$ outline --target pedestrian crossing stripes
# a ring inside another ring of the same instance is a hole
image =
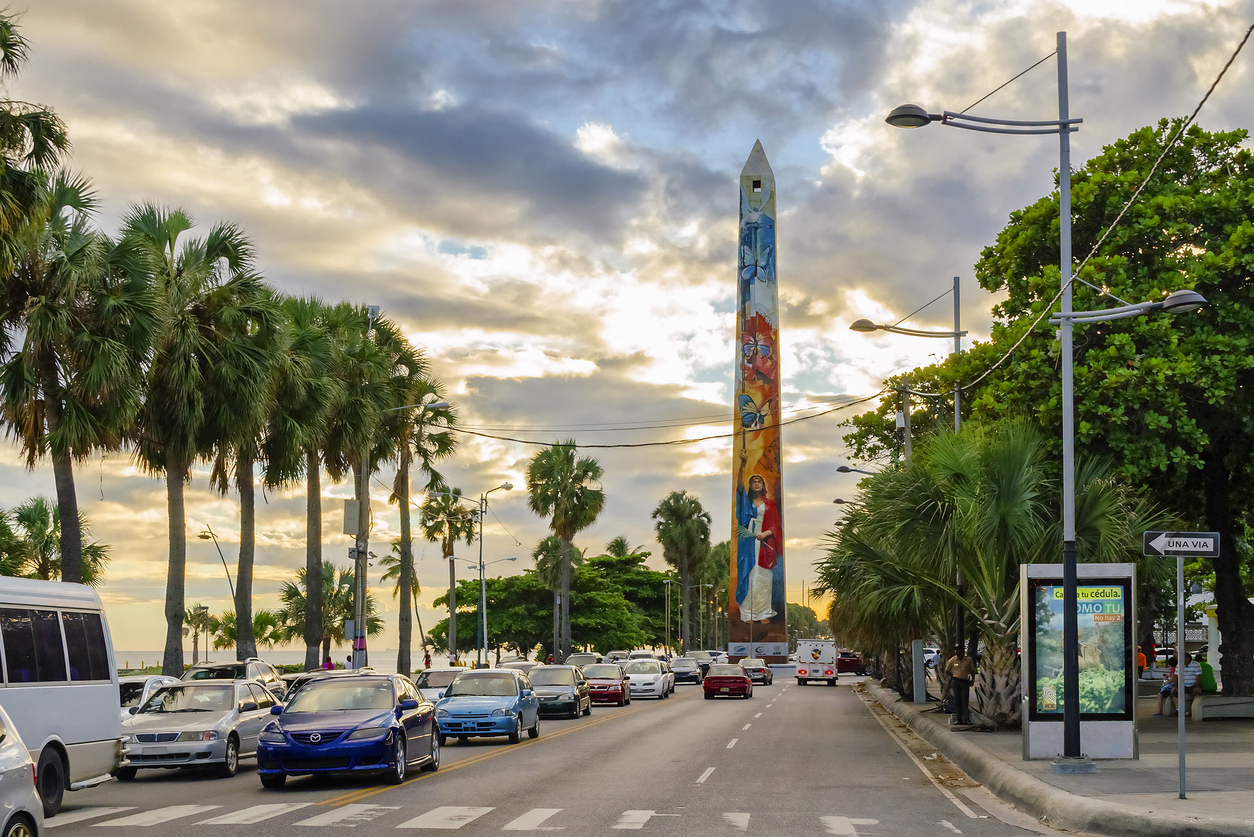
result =
[[[229,812],[220,805],[171,805],[138,812],[134,807],[88,807],[65,810],[45,823],[49,829],[69,826],[144,829],[178,821],[184,830],[190,825],[207,827],[210,833],[228,834],[228,830],[216,831],[215,826],[267,823],[268,830],[283,826],[279,819],[289,818],[287,825],[305,828],[358,826],[379,820],[378,826],[406,830],[481,831],[561,831],[570,828],[581,833],[590,829],[585,817],[575,818],[564,808],[533,808],[524,812],[504,810],[487,806],[440,806],[424,811],[401,807],[358,803],[345,804],[308,816],[318,808],[308,802],[258,804]],[[687,814],[635,809],[615,814],[604,812],[603,826],[616,830],[673,831],[675,824],[682,823]],[[874,825],[878,821],[837,816],[816,816],[817,823],[826,834],[857,837],[859,826]],[[753,814],[746,812],[725,812],[714,819],[724,825],[729,834],[748,832]],[[563,825],[562,813],[568,818]]]

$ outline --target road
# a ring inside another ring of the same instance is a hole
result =
[[[354,835],[395,833],[395,829],[459,832],[470,837],[508,831],[560,831],[580,835],[639,833],[669,837],[712,835],[906,835],[996,837],[1027,834],[1015,814],[953,768],[928,757],[933,752],[881,710],[875,713],[848,677],[837,688],[781,682],[756,688],[752,700],[703,700],[699,687],[683,686],[669,700],[637,701],[624,708],[596,706],[590,718],[542,721],[540,738],[511,746],[501,738],[446,745],[439,772],[414,774],[400,787],[376,785],[365,779],[293,779],[280,791],[264,791],[248,761],[234,779],[222,780],[191,771],[141,771],[136,780],[69,794],[62,812],[48,822],[52,836],[103,835],[107,827],[148,835],[308,835],[311,827],[355,827]],[[944,777],[936,783],[924,769]]]

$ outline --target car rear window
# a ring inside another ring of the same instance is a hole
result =
[[[721,664],[717,665],[712,665],[709,670],[708,676],[742,676],[744,673],[740,665],[730,664]]]
[[[576,683],[573,670],[564,666],[551,668],[545,667],[539,667],[532,669],[528,676],[534,686],[572,686]]]
[[[423,672],[417,677],[415,685],[419,688],[441,688],[446,687],[451,684],[456,677],[461,671],[452,669],[443,669],[439,670],[428,670]]]
[[[694,669],[699,667],[699,664],[695,660],[684,658],[680,658],[672,661],[671,666],[674,669]]]
[[[653,660],[634,660],[627,663],[624,668],[625,673],[629,675],[634,674],[655,674],[660,673],[661,669],[660,663]]]
[[[602,664],[586,666],[583,670],[585,677],[591,679],[619,679],[622,675],[621,669],[616,665]]]

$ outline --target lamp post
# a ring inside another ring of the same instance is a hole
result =
[[[484,563],[481,554],[478,563],[472,560],[451,556],[452,561],[460,560],[471,565],[478,567],[481,586],[481,594],[479,627],[479,647],[477,654],[476,667],[485,667],[488,658],[487,645],[486,592],[486,581],[485,572],[486,566],[498,563],[516,561],[517,557],[511,557]],[[479,659],[479,653],[482,653],[482,666]]]
[[[208,523],[198,536],[200,540],[212,540],[219,553],[224,569],[229,588],[231,592],[231,597],[233,604],[235,599],[235,592],[228,566],[215,534]]]
[[[352,662],[355,670],[365,667],[368,662],[366,643],[368,578],[369,517],[370,513],[369,496],[369,485],[371,442],[368,432],[361,448],[358,474],[358,504],[354,547],[350,550],[354,565],[354,627],[352,641]],[[367,306],[367,322],[363,341],[368,341],[374,322],[380,316],[380,306]]]
[[[706,638],[704,633],[705,621],[706,599],[704,593],[698,591],[698,594],[702,598],[701,607],[699,610],[699,624],[698,629],[699,643],[705,644]],[[693,585],[699,591],[708,588],[712,589],[715,585],[707,583]]]
[[[670,626],[671,606],[670,602],[671,596],[671,585],[677,583],[671,579],[663,579],[664,589],[666,646],[668,653],[672,651],[671,642]]]
[[[510,491],[513,487],[512,483],[506,482],[481,494],[479,506],[479,557],[481,581],[481,648],[484,663],[487,659],[486,636],[486,586],[483,582],[483,522],[487,509],[487,496],[494,491],[501,490]],[[512,558],[507,560],[516,560]]]

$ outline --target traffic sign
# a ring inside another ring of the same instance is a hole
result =
[[[1215,558],[1219,556],[1220,534],[1215,532],[1185,532],[1147,531],[1143,534],[1143,556],[1180,556],[1196,558]]]

